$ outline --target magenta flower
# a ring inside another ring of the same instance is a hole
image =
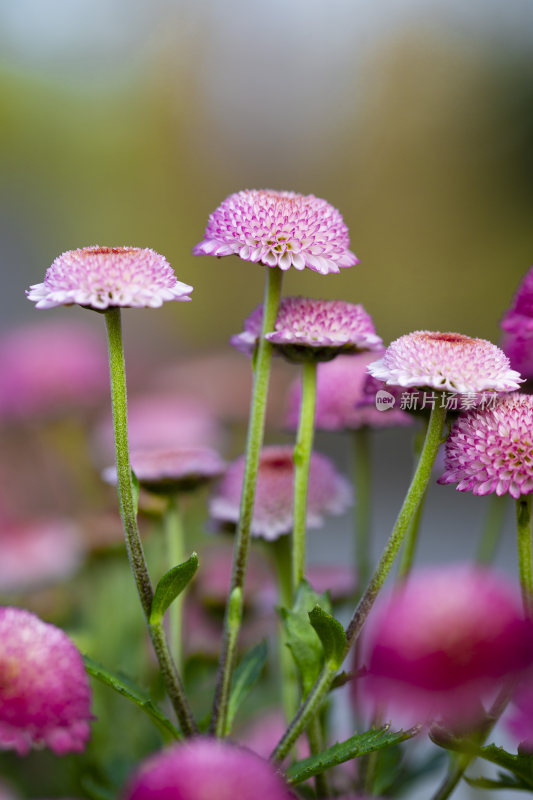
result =
[[[42,520],[15,522],[2,518],[0,525],[0,593],[12,593],[38,589],[68,579],[81,564],[84,552],[80,532],[77,526],[64,519],[40,521]]]
[[[131,465],[142,487],[156,493],[167,493],[177,491],[190,491],[219,477],[225,470],[225,463],[216,451],[210,448],[195,447],[167,450],[156,449],[132,451],[131,456]],[[102,476],[105,481],[113,485],[117,483],[116,466],[110,466],[103,471]]]
[[[439,719],[450,725],[470,724],[476,720],[481,702],[508,681],[519,678],[533,663],[532,622],[524,619],[519,597],[505,578],[487,569],[453,565],[414,573],[407,584],[395,589],[387,598],[380,601],[369,620],[366,644],[368,677],[364,679],[366,691],[379,707],[392,715],[399,713],[405,722],[427,722]]]
[[[356,429],[367,426],[376,428],[412,424],[414,418],[399,408],[401,390],[391,387],[391,393],[395,400],[395,406],[385,411],[381,411],[376,408],[376,395],[378,390],[382,389],[382,384],[367,373],[367,366],[375,359],[375,353],[363,352],[355,355],[342,355],[329,362],[320,363],[317,368],[317,388],[315,418],[315,427],[320,430],[337,431]],[[286,425],[292,429],[296,429],[298,424],[301,400],[301,380],[296,380],[291,385],[287,400]]]
[[[225,741],[199,737],[182,744],[176,745],[147,759],[131,780],[125,792],[125,800],[208,800],[256,800],[261,797],[270,800],[289,800],[292,796],[285,782],[270,764],[251,751]]]
[[[518,389],[521,381],[519,373],[510,368],[509,360],[497,346],[483,339],[475,339],[456,333],[445,333],[425,331],[417,331],[401,337],[390,344],[382,359],[368,366],[369,373],[376,378],[389,384],[407,387],[425,387],[463,393],[482,392],[488,390],[506,392]]]
[[[350,251],[348,230],[339,211],[324,200],[311,195],[306,196],[290,192],[282,192],[271,190],[245,190],[231,195],[210,215],[203,239],[193,250],[194,255],[210,255],[217,256],[238,255],[241,259],[287,270],[291,267],[300,270],[307,268],[323,274],[338,273],[341,268],[350,267],[358,263],[356,256]]]
[[[514,296],[511,306],[505,314],[501,324],[502,329],[507,331],[529,333],[533,332],[533,267],[531,267],[523,278]]]
[[[525,332],[516,335],[511,332],[504,332],[501,342],[501,348],[509,359],[511,367],[516,370],[527,380],[533,380],[533,329],[529,332]]]
[[[171,267],[163,256],[148,248],[120,247],[101,247],[95,246],[68,251],[57,257],[47,271],[44,282],[31,286],[27,294],[29,300],[36,302],[36,307],[44,309],[62,305],[76,304],[101,311],[111,307],[160,307],[164,301],[177,300],[188,301],[192,287],[177,280]]]
[[[372,320],[362,306],[342,301],[313,299],[301,297],[286,297],[281,300],[274,331],[265,336],[277,349],[290,360],[306,360],[310,358],[322,361],[330,360],[340,353],[355,352],[362,350],[382,350],[382,340],[375,332]],[[248,355],[252,355],[261,335],[263,312],[263,306],[259,305],[245,321],[244,332],[231,338],[231,344]]]
[[[260,458],[256,494],[251,530],[252,535],[272,540],[291,531],[293,522],[293,495],[294,473],[293,450],[291,446],[280,445],[263,447]],[[326,457],[314,452],[311,457],[308,492],[307,527],[321,527],[325,516],[332,514],[342,514],[352,502],[352,492],[350,484],[336,470],[332,462]],[[244,455],[230,465],[210,503],[210,514],[217,522],[234,525],[238,522],[240,510],[240,499],[244,468]]]
[[[86,407],[101,397],[108,384],[108,370],[104,344],[85,325],[53,320],[35,325],[25,325],[8,331],[0,341],[0,417],[9,419],[24,418],[33,415],[50,415],[59,416],[69,407]]]
[[[509,396],[502,398],[494,408],[483,410],[475,410],[459,416],[452,428],[446,443],[445,472],[437,482],[441,484],[458,483],[457,490],[470,491],[479,496],[495,492],[498,496],[508,493],[516,499],[533,491],[533,395],[514,393]]]
[[[15,749],[19,755],[26,755],[32,747],[48,747],[58,755],[83,751],[90,734],[90,690],[81,655],[66,634],[58,628],[44,622],[28,611],[11,607],[2,607],[0,613],[0,749]]]

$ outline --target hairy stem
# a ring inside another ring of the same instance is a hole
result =
[[[302,363],[302,385],[301,402],[297,438],[293,456],[295,465],[294,480],[294,513],[292,539],[292,559],[293,593],[297,591],[299,585],[305,576],[306,554],[306,525],[308,485],[310,462],[313,444],[316,397],[316,383],[317,367],[316,362],[311,361]]]

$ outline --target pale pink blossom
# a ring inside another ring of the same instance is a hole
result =
[[[446,333],[426,331],[416,331],[401,337],[390,344],[382,359],[369,365],[368,369],[371,375],[388,384],[406,387],[429,387],[434,389],[462,393],[482,392],[487,390],[506,392],[518,389],[521,380],[519,373],[511,369],[508,358],[497,346],[486,340],[471,338],[458,333]]]
[[[252,535],[272,540],[292,530],[293,516],[294,464],[292,447],[283,445],[265,446],[260,455],[256,493],[251,529]],[[311,457],[309,475],[307,514],[307,525],[310,529],[322,526],[325,517],[331,514],[342,514],[352,502],[352,488],[348,481],[338,473],[332,462],[325,456],[314,452]],[[240,510],[240,499],[245,460],[242,455],[230,465],[210,502],[210,514],[219,523],[234,525],[238,522]]]
[[[339,211],[324,200],[311,195],[306,196],[292,192],[268,190],[245,190],[231,195],[210,215],[203,239],[193,250],[194,255],[210,255],[218,257],[235,254],[245,261],[258,262],[271,267],[276,266],[285,271],[292,267],[298,270],[308,268],[323,274],[338,272],[344,267],[351,267],[359,261],[350,250],[348,230]]]
[[[148,248],[124,247],[104,247],[94,246],[68,251],[58,256],[46,272],[44,282],[31,286],[27,293],[28,299],[35,302],[38,309],[46,309],[61,305],[76,304],[101,311],[111,307],[160,307],[165,301],[180,300],[188,301],[192,287],[177,280],[173,270],[163,256]]]
[[[221,476],[225,469],[226,464],[215,450],[205,447],[190,447],[177,449],[157,449],[137,450],[131,451],[131,466],[141,486],[153,492],[160,493],[167,493],[175,491],[188,491],[210,482]],[[103,470],[102,477],[108,483],[116,486],[117,480],[116,466],[110,466]]]

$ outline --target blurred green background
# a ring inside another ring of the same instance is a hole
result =
[[[209,213],[229,193],[246,187],[287,189],[323,196],[343,212],[360,265],[337,276],[289,273],[284,292],[364,302],[385,341],[416,328],[451,330],[497,339],[499,318],[532,260],[533,160],[533,4],[528,0],[470,0],[467,4],[445,0],[291,0],[270,2],[150,0],[0,0],[0,114],[2,327],[36,314],[22,294],[29,283],[40,282],[53,257],[66,249],[94,244],[150,246],[166,255],[181,279],[195,286],[192,303],[131,317],[143,332],[190,349],[220,343],[239,329],[243,318],[262,298],[263,269],[236,259],[192,258],[191,249],[201,237]]]

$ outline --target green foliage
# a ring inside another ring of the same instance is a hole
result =
[[[181,738],[179,731],[154,703],[149,695],[133,683],[130,679],[109,670],[85,654],[83,658],[86,671],[93,677],[128,699],[144,711],[156,725],[166,743]]]
[[[344,659],[346,647],[346,638],[343,626],[331,615],[326,612],[317,604],[308,614],[310,623],[316,632],[321,642],[323,649],[326,662],[334,669],[338,669],[342,663]]]
[[[248,694],[250,690],[259,678],[266,661],[268,650],[266,642],[262,641],[246,654],[238,666],[233,675],[232,688],[229,700],[226,724],[226,735],[229,735],[236,712]]]
[[[533,754],[520,752],[515,755],[506,751],[501,747],[493,744],[480,748],[478,755],[502,768],[507,772],[498,772],[498,781],[482,777],[478,778],[467,778],[468,783],[479,788],[494,789],[508,788],[529,791],[533,791]]]
[[[407,731],[391,732],[388,725],[378,729],[373,729],[361,734],[356,734],[342,743],[337,743],[321,753],[297,762],[287,769],[286,776],[290,784],[297,784],[307,780],[312,777],[353,758],[375,752],[384,748],[390,747],[412,737],[416,731],[412,730]]]
[[[165,573],[160,580],[156,588],[152,604],[150,616],[150,624],[155,625],[160,624],[167,609],[176,598],[186,587],[193,577],[198,567],[198,557],[196,553],[193,553],[188,560],[172,568]]]

